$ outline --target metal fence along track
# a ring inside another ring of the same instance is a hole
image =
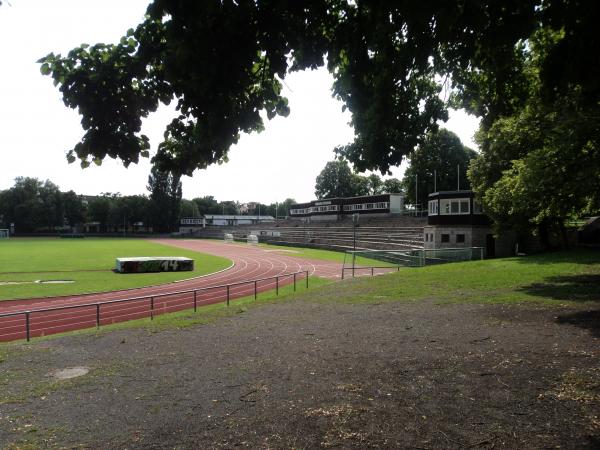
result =
[[[0,341],[10,341],[24,338],[28,341],[33,337],[92,327],[148,317],[152,320],[155,315],[192,308],[196,313],[198,305],[203,305],[224,302],[229,306],[231,300],[251,295],[256,299],[259,292],[274,289],[278,296],[281,282],[293,283],[293,288],[296,292],[298,279],[305,278],[306,288],[309,282],[309,270],[252,280],[186,290],[114,300],[102,301],[29,310],[0,314]],[[79,314],[72,314],[75,309]]]

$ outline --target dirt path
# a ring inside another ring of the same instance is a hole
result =
[[[15,443],[32,443],[42,448],[74,447],[93,448],[334,448],[597,448],[600,444],[600,334],[598,304],[587,304],[588,310],[488,305],[437,305],[432,301],[362,305],[320,303],[314,299],[283,302],[259,307],[212,324],[156,333],[141,331],[120,331],[97,336],[70,336],[20,347],[0,364],[0,449]],[[48,376],[58,369],[88,367],[89,374],[68,380],[54,380]],[[325,289],[323,295],[336,295],[334,286]]]

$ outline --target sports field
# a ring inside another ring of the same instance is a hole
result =
[[[142,239],[87,239],[33,238],[0,241],[0,300],[24,298],[56,296],[94,292],[101,292],[167,283],[182,279],[191,278],[225,269],[233,263],[228,259],[184,249],[179,249]],[[195,260],[195,270],[186,272],[170,272],[139,274],[119,274],[113,272],[116,257],[131,257],[132,256],[186,256]],[[68,281],[68,283],[56,283],[56,281]]]

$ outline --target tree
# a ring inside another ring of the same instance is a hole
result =
[[[315,194],[318,199],[341,197],[349,197],[354,196],[357,190],[356,182],[357,178],[346,161],[339,160],[335,160],[326,163],[325,167],[316,178],[315,190]]]
[[[531,38],[529,47],[522,57],[522,76],[527,80],[528,92],[521,106],[482,126],[477,135],[482,152],[472,163],[469,175],[486,211],[494,220],[498,229],[512,228],[525,233],[536,228],[543,243],[549,245],[546,237],[551,230],[558,231],[563,237],[563,244],[567,244],[564,228],[564,220],[600,210],[600,140],[599,117],[597,104],[589,104],[589,99],[582,97],[589,87],[582,84],[573,84],[567,92],[552,94],[552,99],[548,99],[542,75],[546,67],[548,55],[554,47],[564,40],[561,33],[541,31]]]
[[[580,87],[581,101],[595,106],[600,96],[600,57],[597,28],[600,7],[598,3],[578,0],[512,0],[507,3],[494,0],[443,2],[382,2],[371,0],[246,1],[216,0],[189,2],[155,0],[149,5],[145,20],[115,44],[81,45],[64,56],[50,54],[40,60],[42,74],[51,75],[61,92],[66,105],[82,114],[83,138],[67,155],[70,162],[79,158],[83,166],[101,162],[107,156],[120,158],[126,165],[150,154],[148,138],[140,133],[142,120],[161,103],[177,102],[177,115],[167,127],[164,140],[153,160],[162,170],[191,175],[194,169],[227,160],[228,149],[245,133],[263,130],[262,110],[268,118],[289,113],[286,99],[281,95],[281,81],[288,72],[323,66],[327,54],[327,67],[334,77],[333,94],[351,111],[355,140],[337,149],[358,171],[379,170],[384,173],[398,164],[447,116],[446,106],[439,96],[443,85],[456,90],[455,100],[482,119],[486,126],[522,105],[528,88],[522,69],[522,54],[527,51],[529,38],[540,29],[562,30],[562,38],[549,47],[540,66],[539,80],[550,98],[569,91],[574,84]]]
[[[110,197],[106,196],[92,197],[88,202],[88,217],[91,221],[99,223],[101,230],[106,230],[109,221],[110,207]]]
[[[151,209],[151,220],[155,231],[164,232],[170,232],[176,225],[179,218],[180,205],[182,197],[182,185],[180,179],[180,175],[169,171],[165,172],[154,166],[151,170],[151,174],[149,175],[147,188],[150,193]]]
[[[441,129],[436,132],[429,133],[424,141],[409,157],[409,165],[405,172],[403,179],[403,185],[409,203],[426,205],[429,193],[434,192],[434,188],[439,191],[471,188],[467,175],[469,161],[476,156],[476,152],[462,144],[459,137],[452,132],[445,129]],[[417,189],[418,198],[415,199],[415,189]]]
[[[13,187],[3,192],[1,199],[0,212],[5,223],[15,223],[15,229],[19,232],[31,232],[40,229],[51,230],[64,224],[64,209],[62,195],[57,185],[47,180],[43,182],[35,178],[23,177],[17,177]]]
[[[220,214],[221,210],[216,199],[212,196],[204,196],[206,197],[196,198],[192,200],[196,205],[200,215],[211,214]]]
[[[233,201],[223,201],[225,202],[220,202],[218,205],[219,209],[217,213],[217,214],[234,215],[239,215],[239,205],[237,202]]]
[[[85,222],[87,212],[86,207],[81,196],[76,194],[74,191],[70,190],[62,195],[64,208],[65,221],[69,226],[73,227],[84,222]]]
[[[383,187],[382,192],[389,193],[400,193],[404,191],[402,181],[396,178],[390,178],[383,181]]]
[[[180,215],[179,213],[180,218],[189,217],[200,217],[201,215],[197,205],[193,200],[182,199],[180,209]]]

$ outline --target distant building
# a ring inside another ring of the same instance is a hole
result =
[[[372,217],[379,216],[389,216],[395,214],[400,214],[404,212],[404,193],[388,193],[377,195],[317,200],[306,203],[290,204],[289,215],[290,218],[294,218],[329,221],[337,220],[345,216],[351,216],[356,213]]]
[[[207,226],[225,226],[248,225],[267,223],[271,223],[275,222],[275,218],[268,215],[229,215],[207,214],[200,218],[182,218],[180,221],[179,232],[182,233],[188,234],[206,227]]]

